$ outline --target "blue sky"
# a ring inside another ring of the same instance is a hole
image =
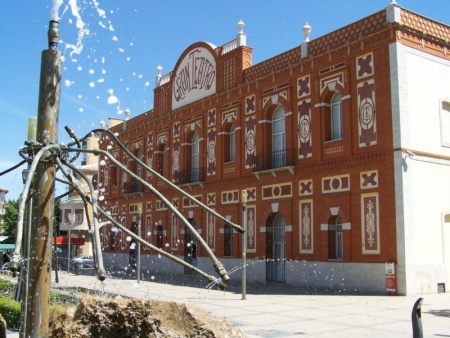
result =
[[[101,120],[107,121],[108,117],[124,118],[123,111],[128,107],[131,111],[131,118],[152,108],[157,65],[163,66],[163,75],[171,71],[182,52],[191,44],[198,41],[206,41],[218,46],[234,39],[237,33],[237,21],[244,20],[247,45],[253,48],[253,65],[297,46],[303,41],[302,27],[307,21],[312,28],[311,40],[387,7],[391,0],[316,0],[312,1],[226,0],[191,1],[185,0],[162,1],[144,0],[98,0],[88,1],[62,0],[62,4],[58,9],[60,25],[60,41],[58,48],[64,55],[59,123],[59,142],[70,142],[63,127],[69,125],[80,137],[99,125]],[[0,69],[0,111],[2,118],[0,125],[1,144],[0,149],[0,173],[20,161],[19,150],[23,145],[27,135],[27,121],[29,116],[37,116],[41,51],[47,48],[47,32],[53,0],[2,0],[0,4],[0,43],[2,47]],[[450,25],[450,0],[397,0],[400,6],[433,19]],[[0,177],[0,186],[8,189],[7,199],[16,199],[23,189],[21,174],[23,167]],[[57,194],[64,193],[64,188],[58,186]]]

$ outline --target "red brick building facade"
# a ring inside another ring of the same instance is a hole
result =
[[[246,46],[242,25],[235,40],[219,47],[203,42],[194,43],[186,49],[172,71],[165,76],[158,75],[154,96],[154,109],[111,128],[130,151],[150,167],[217,212],[237,224],[243,224],[241,193],[247,191],[247,233],[242,236],[143,169],[106,136],[100,146],[107,150],[125,166],[158,189],[192,224],[228,269],[240,264],[242,240],[246,239],[249,280],[266,280],[306,286],[385,292],[385,262],[401,264],[398,260],[397,209],[394,153],[402,149],[395,146],[392,105],[392,45],[398,43],[449,60],[442,37],[450,28],[393,5],[379,12],[319,38],[309,41],[309,26],[304,26],[305,40],[301,45],[256,65],[252,65],[252,48]],[[202,268],[210,269],[204,251],[162,201],[115,165],[100,166],[100,180],[103,184],[104,204],[113,217],[128,227],[137,219],[137,206],[142,203],[142,233],[146,240]],[[125,237],[104,228],[103,235],[105,252],[128,254],[129,250]],[[156,254],[148,249],[142,248],[143,261]],[[147,267],[161,270],[162,262]]]

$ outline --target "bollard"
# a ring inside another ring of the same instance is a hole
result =
[[[413,307],[412,314],[411,313],[413,332],[413,338],[423,338],[423,332],[421,318],[421,308],[423,300],[423,298],[419,298],[415,303]]]

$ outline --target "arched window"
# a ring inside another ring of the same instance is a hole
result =
[[[343,259],[343,243],[342,222],[341,217],[337,215],[329,217],[328,226],[328,259]]]
[[[199,180],[199,134],[195,133],[192,138],[191,149],[192,150],[191,155],[191,182],[198,182]]]
[[[342,139],[342,105],[341,96],[339,92],[334,94],[331,100],[330,117],[330,141]]]
[[[286,139],[285,116],[285,111],[283,107],[279,106],[275,111],[272,118],[272,168],[276,168],[286,166]]]
[[[225,163],[230,162],[234,162],[235,160],[236,145],[235,127],[234,125],[230,125],[228,129],[225,130],[224,137],[224,161]]]

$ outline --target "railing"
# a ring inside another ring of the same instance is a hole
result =
[[[221,46],[222,48],[222,55],[227,53],[237,48],[238,46],[236,39],[234,39],[230,41]]]
[[[130,181],[132,182],[125,182],[122,187],[122,190],[124,194],[141,193],[144,191],[144,186],[135,180]]]
[[[197,168],[180,172],[179,173],[179,179],[176,183],[180,185],[181,184],[187,184],[200,182],[204,182],[205,178],[205,169],[206,168],[202,167],[201,168]]]
[[[170,80],[170,79],[172,72],[169,73],[161,77],[158,82],[157,86],[161,86],[169,82]]]
[[[295,165],[294,156],[294,149],[286,149],[284,150],[278,151],[270,153],[258,155],[254,157],[253,172],[255,172],[273,169],[284,167],[293,166]]]

